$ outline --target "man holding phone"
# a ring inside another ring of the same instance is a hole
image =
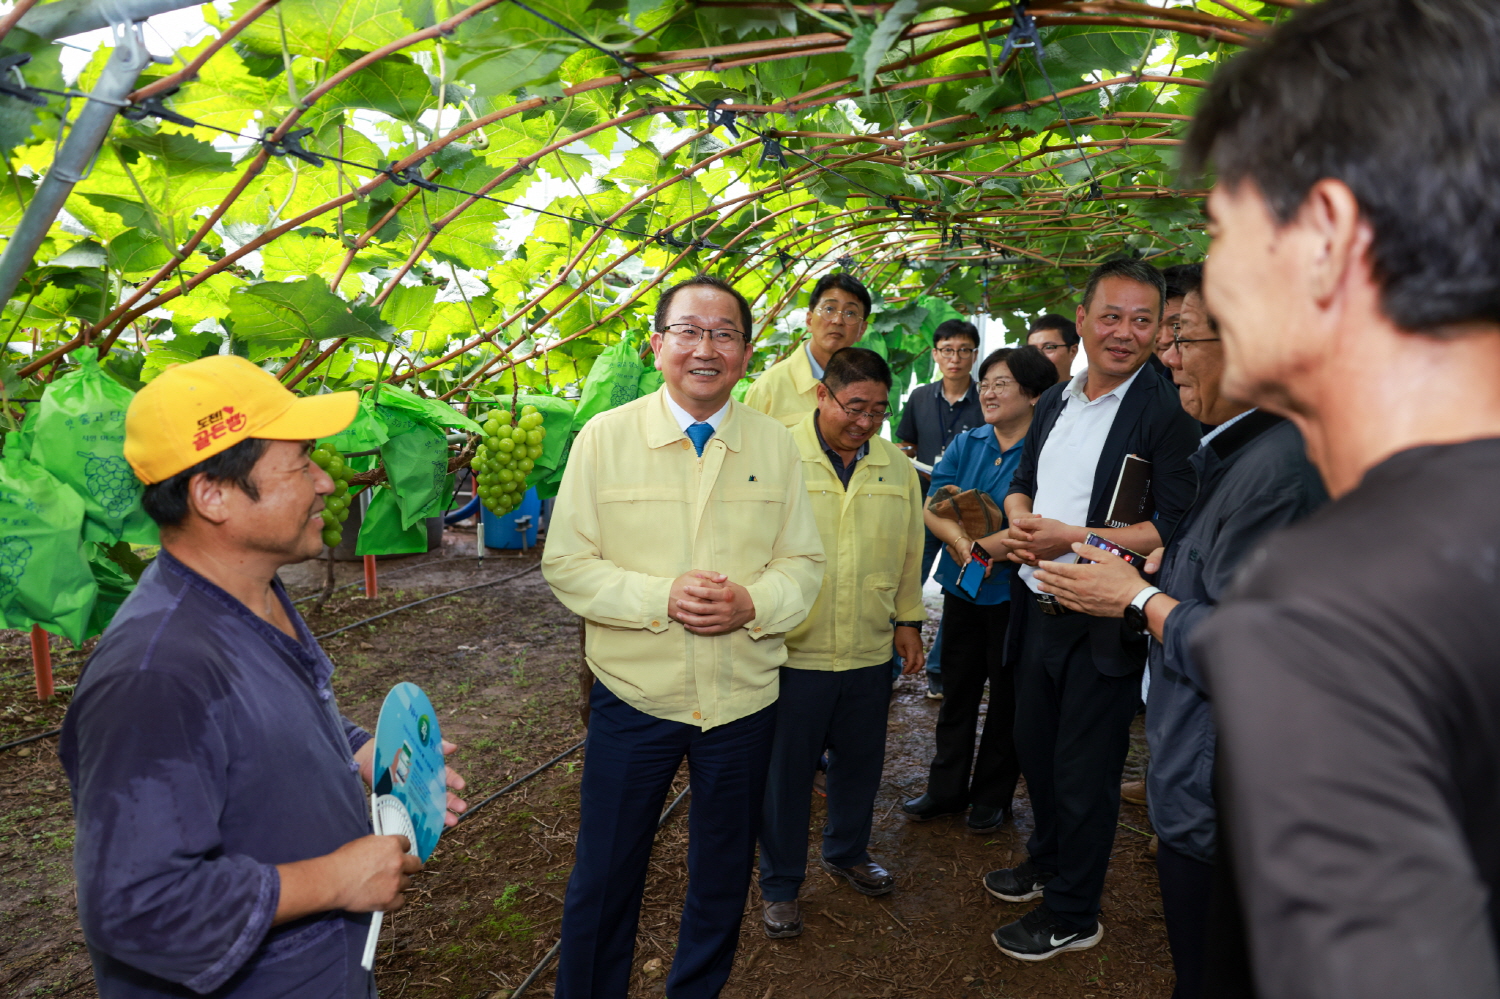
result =
[[[1174,386],[1146,366],[1159,326],[1166,291],[1161,273],[1148,263],[1125,259],[1103,263],[1089,278],[1076,318],[1089,369],[1043,395],[1005,504],[1011,527],[1003,542],[1020,568],[1012,588],[1013,612],[1006,646],[1016,672],[1016,743],[1037,823],[1023,865],[986,874],[984,886],[992,896],[1015,903],[1044,897],[1044,904],[993,933],[995,946],[1016,960],[1041,961],[1066,951],[1092,947],[1103,937],[1098,915],[1119,809],[1119,785],[1146,658],[1146,640],[1123,630],[1120,620],[1075,613],[1040,591],[1034,576],[1039,559],[1075,560],[1071,545],[1096,532],[1124,548],[1147,553],[1160,546],[1191,503],[1195,476],[1187,460],[1199,443],[1200,427],[1181,409]],[[1127,455],[1149,463],[1148,518],[1121,528],[1105,528]]]
[[[1210,429],[1191,460],[1198,479],[1197,497],[1166,546],[1136,564],[1103,556],[1088,545],[1119,555],[1123,550],[1094,534],[1074,549],[1089,565],[1043,562],[1035,577],[1043,591],[1055,595],[1069,609],[1101,617],[1125,619],[1127,629],[1150,634],[1151,693],[1145,726],[1151,756],[1148,789],[1151,823],[1160,840],[1156,858],[1165,923],[1177,978],[1173,999],[1198,999],[1224,991],[1204,984],[1213,867],[1218,855],[1218,820],[1212,776],[1218,741],[1202,666],[1188,643],[1227,593],[1244,559],[1274,530],[1301,519],[1327,500],[1297,428],[1283,418],[1238,402],[1222,393],[1225,354],[1217,326],[1203,306],[1200,271],[1188,273],[1170,348],[1160,355],[1174,375],[1184,411]],[[1141,569],[1158,575],[1158,590],[1141,577]]]

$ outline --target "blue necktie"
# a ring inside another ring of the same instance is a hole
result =
[[[714,435],[714,429],[711,424],[704,422],[696,422],[686,427],[686,433],[696,448],[697,454],[701,457],[706,443]]]

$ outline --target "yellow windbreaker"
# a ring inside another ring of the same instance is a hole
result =
[[[626,703],[652,716],[710,729],[756,712],[778,698],[777,668],[786,660],[784,635],[804,620],[817,595],[823,572],[823,551],[802,476],[800,455],[789,433],[774,421],[735,402],[700,459],[668,408],[662,390],[590,419],[574,442],[548,531],[542,572],[559,600],[587,621],[586,656],[594,675]],[[757,615],[735,633],[710,637],[691,634],[668,616],[668,597],[673,580],[694,568],[719,572],[748,589]]]
[[[791,432],[802,458],[802,467],[827,562],[821,588],[809,616],[787,636],[788,667],[840,671],[877,665],[891,659],[894,620],[925,620],[920,574],[924,543],[923,494],[914,465],[891,442],[879,437],[871,438],[869,454],[858,462],[846,491],[818,440],[813,414],[808,414]]]

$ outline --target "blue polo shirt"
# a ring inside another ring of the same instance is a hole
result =
[[[1021,459],[1025,436],[1009,449],[1002,452],[993,428],[988,424],[962,432],[953,439],[934,468],[928,497],[947,484],[957,486],[960,490],[977,489],[988,494],[1002,508],[1013,475]],[[971,600],[958,589],[960,570],[944,545],[934,577],[947,593],[980,605],[996,605],[1009,600],[1010,581],[1016,567],[1014,563],[998,558],[980,588],[977,599]],[[1002,557],[1004,552],[991,552]]]
[[[329,686],[333,668],[277,582],[274,588],[299,636],[293,640],[163,550],[119,611],[87,664],[65,718],[58,751],[72,787],[78,908],[101,999],[197,995],[245,997],[310,996],[364,999],[374,995],[373,977],[359,966],[370,915],[337,911],[317,914],[272,928],[281,888],[275,865],[321,856],[371,832],[368,798],[352,755],[370,736],[339,714]]]

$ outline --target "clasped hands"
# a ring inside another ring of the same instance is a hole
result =
[[[728,634],[744,626],[756,616],[753,600],[745,587],[730,581],[726,575],[705,570],[691,570],[673,581],[668,599],[668,616],[683,625],[690,633],[707,636]]]

